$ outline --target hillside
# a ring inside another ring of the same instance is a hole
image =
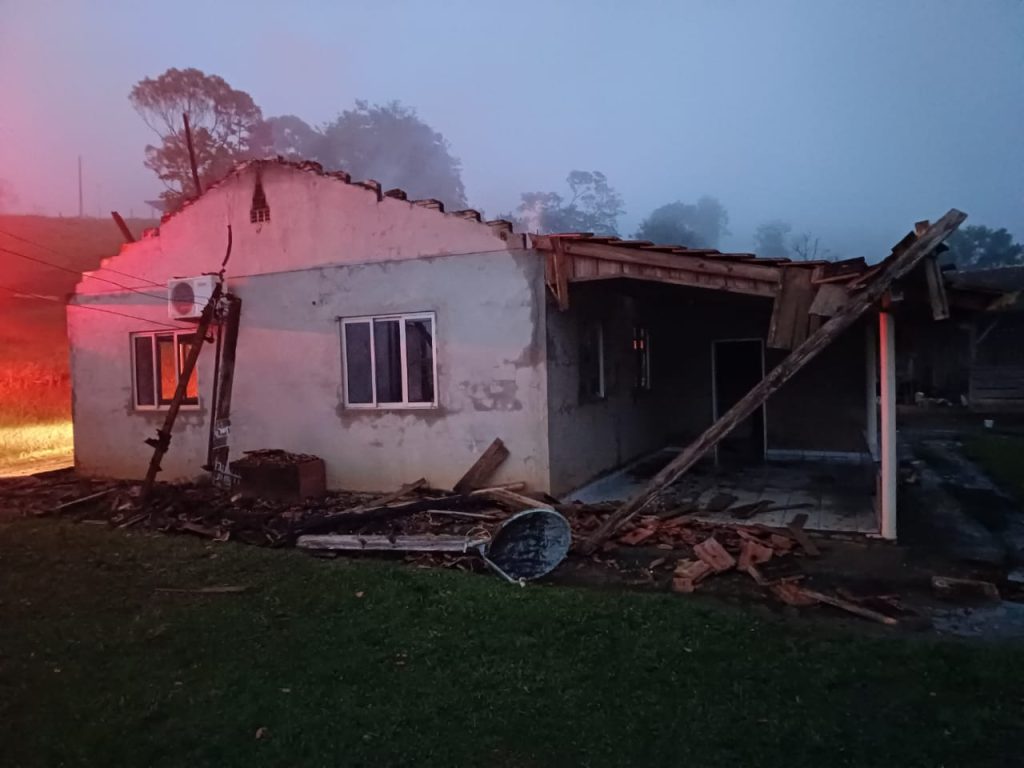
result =
[[[97,268],[103,258],[117,253],[124,239],[111,219],[0,215],[0,250],[0,271],[0,461],[0,475],[29,466],[24,463],[70,457],[70,390],[65,323],[65,300],[74,289],[80,272]],[[136,236],[156,221],[137,219],[126,222]],[[12,251],[62,267],[57,269],[7,252]]]

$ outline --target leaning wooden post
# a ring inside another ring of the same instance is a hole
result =
[[[191,348],[179,376],[177,385],[163,425],[157,432],[157,438],[150,438],[144,441],[155,449],[141,488],[139,504],[145,506],[157,474],[161,469],[160,463],[170,444],[173,426],[187,391],[187,385],[196,364],[214,315],[214,310],[221,295],[221,283],[218,282],[203,312],[196,332],[197,342]]]
[[[666,487],[676,480],[712,449],[741,422],[758,408],[778,389],[880,300],[893,282],[909,273],[921,260],[951,234],[966,218],[966,214],[952,208],[900,253],[857,295],[793,351],[746,395],[681,452],[642,489],[612,514],[579,548],[585,554],[591,553],[648,504]]]

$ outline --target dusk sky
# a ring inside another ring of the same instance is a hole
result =
[[[627,212],[618,227],[627,236],[654,207],[714,194],[728,208],[731,232],[722,249],[750,250],[756,225],[778,217],[816,235],[838,255],[879,258],[920,218],[935,219],[954,205],[970,214],[969,223],[1005,227],[1024,240],[1024,3],[1020,0],[772,0],[678,0],[674,2],[599,0],[392,2],[141,2],[0,0],[0,173],[17,195],[16,211],[72,215],[77,211],[76,156],[84,156],[86,213],[105,216],[113,209],[142,216],[163,186],[143,164],[143,147],[156,138],[128,104],[133,83],[173,67],[198,67],[251,94],[267,116],[294,114],[318,126],[361,98],[377,102],[399,99],[446,136],[461,162],[469,202],[491,216],[514,208],[523,190],[562,191],[570,169],[601,170],[625,198]]]

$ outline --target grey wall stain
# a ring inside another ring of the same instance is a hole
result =
[[[517,398],[518,386],[514,379],[496,379],[488,382],[460,382],[459,387],[470,400],[475,411],[518,411],[523,409],[523,403]]]

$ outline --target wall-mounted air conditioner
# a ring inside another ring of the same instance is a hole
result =
[[[170,318],[178,320],[199,319],[213,292],[218,278],[213,275],[204,275],[197,277],[172,279],[168,283],[168,312]]]

